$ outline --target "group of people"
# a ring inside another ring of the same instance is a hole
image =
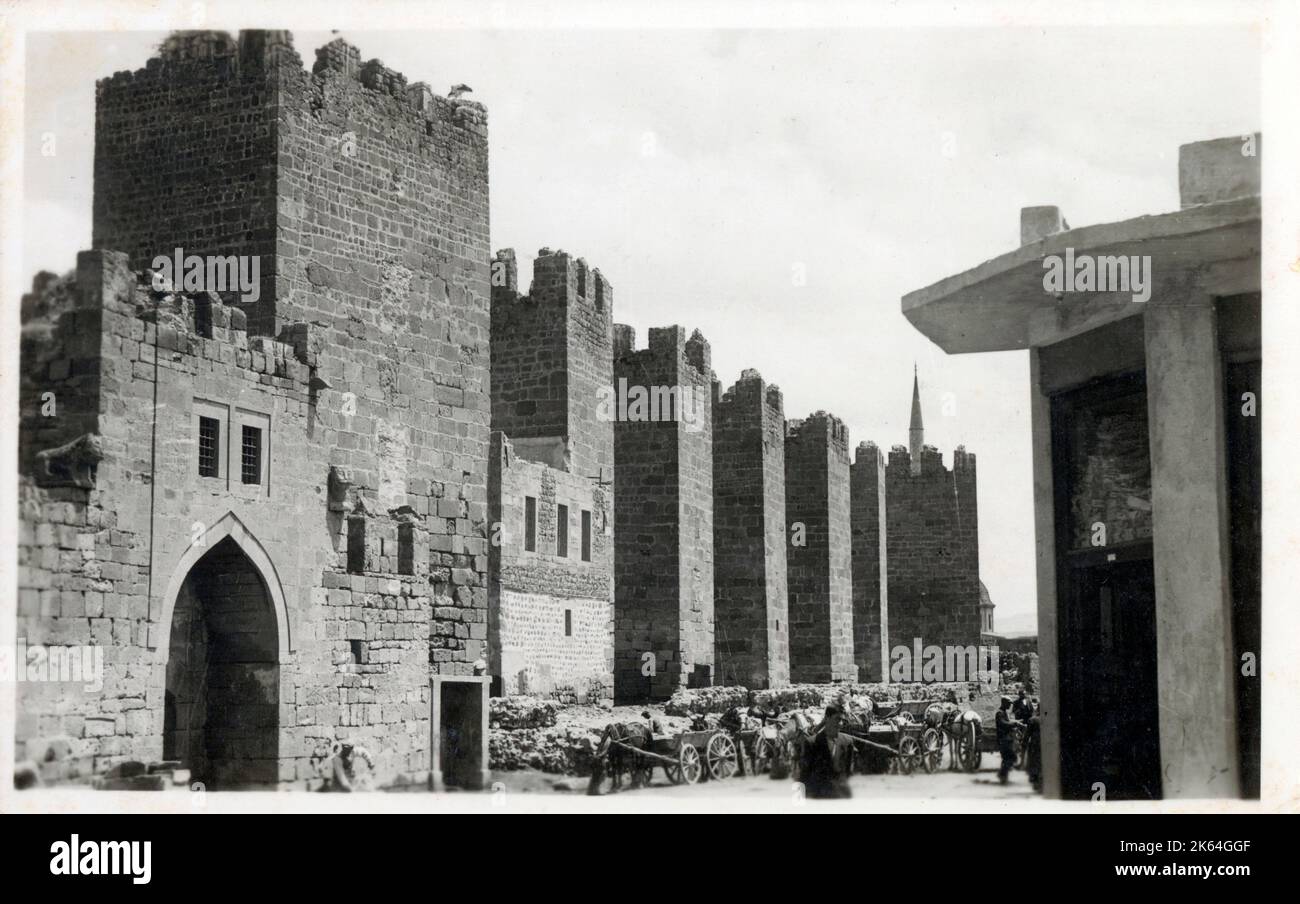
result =
[[[1006,784],[1011,771],[1015,766],[1019,753],[1023,752],[1026,773],[1035,790],[1041,790],[1042,769],[1041,759],[1040,713],[1036,701],[1029,698],[1022,687],[1015,701],[1010,696],[1002,696],[999,709],[995,716],[996,738],[1001,759],[998,777],[1001,783]]]

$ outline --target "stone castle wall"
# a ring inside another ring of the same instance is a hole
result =
[[[709,345],[697,331],[688,339],[680,326],[651,330],[648,348],[636,351],[629,327],[615,326],[615,385],[689,393],[691,406],[657,412],[669,419],[636,419],[636,411],[619,412],[615,425],[615,700],[665,699],[680,687],[712,684],[714,660],[712,378]]]
[[[890,649],[900,645],[912,648],[914,639],[920,638],[923,645],[978,645],[981,636],[975,456],[960,447],[954,452],[952,469],[944,468],[941,454],[931,446],[923,448],[920,474],[912,474],[911,455],[898,445],[890,451],[886,473],[887,503],[887,540]]]
[[[715,603],[718,684],[761,689],[785,685],[789,680],[789,630],[786,555],[784,422],[782,397],[778,387],[766,385],[757,371],[745,371],[738,382],[716,400],[713,406]]]
[[[611,488],[593,480],[519,457],[503,434],[493,433],[492,483],[501,488],[492,522],[500,525],[492,551],[489,621],[490,673],[501,678],[501,694],[528,694],[591,701],[613,697],[613,611],[612,590],[613,550]],[[559,555],[557,522],[560,504],[568,507],[566,555]],[[534,551],[526,550],[526,498],[535,500]],[[583,519],[590,525],[589,560],[583,558]]]
[[[791,681],[802,683],[858,680],[854,656],[848,431],[840,419],[819,411],[807,419],[788,422],[785,443],[786,517],[791,529],[788,564]]]
[[[859,443],[850,471],[851,491],[852,570],[853,625],[855,659],[859,669],[860,681],[882,681],[888,679],[889,591],[888,581],[886,468],[884,456],[872,442]]]
[[[24,301],[24,417],[22,630],[49,643],[109,643],[105,691],[94,697],[47,698],[48,687],[27,685],[18,740],[28,756],[55,733],[76,743],[75,769],[100,773],[120,758],[161,759],[173,607],[205,547],[230,540],[255,565],[276,614],[278,678],[262,695],[276,707],[274,739],[276,770],[258,782],[311,784],[319,745],[345,736],[368,746],[382,781],[420,780],[429,770],[429,672],[471,673],[487,650],[488,289],[487,127],[479,104],[441,99],[338,41],[319,52],[315,72],[305,72],[285,33],[244,32],[237,41],[218,32],[178,36],[143,70],[98,83],[94,244],[103,251],[80,257],[75,288]],[[188,254],[259,256],[260,300],[151,291],[130,271],[180,247]],[[76,486],[58,456],[39,458],[53,442],[93,433],[103,448],[93,477]],[[199,416],[221,421],[225,469],[219,477],[200,477],[195,462]],[[245,424],[261,426],[266,458],[261,486],[240,483],[238,435]],[[47,390],[66,397],[66,421],[35,423],[32,405]],[[39,296],[60,288],[43,276]]]

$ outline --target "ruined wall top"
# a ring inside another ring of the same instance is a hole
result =
[[[626,324],[614,324],[614,359],[637,360],[646,363],[669,364],[694,371],[698,377],[712,383],[711,352],[710,345],[698,328],[687,338],[683,327],[676,325],[659,328],[650,328],[647,349],[636,349],[635,329]]]
[[[420,113],[427,124],[443,121],[486,136],[486,109],[482,104],[459,96],[445,97],[434,93],[425,81],[408,84],[406,76],[375,59],[362,62],[360,50],[340,37],[315,51],[316,61],[310,73],[306,72],[301,57],[294,48],[292,33],[285,30],[240,30],[237,39],[222,30],[174,31],[160,43],[157,53],[142,70],[120,71],[96,83],[98,92],[140,79],[183,79],[189,74],[202,74],[233,78],[261,73],[271,76],[283,73],[314,81],[319,87],[332,78],[350,78],[373,92],[395,98],[406,108]],[[330,92],[324,92],[316,101],[327,108],[334,99]]]
[[[783,419],[783,394],[776,384],[766,384],[758,369],[743,369],[741,376],[733,386],[720,394],[715,393],[716,401],[721,408],[729,408],[744,400],[759,399],[769,412]]]
[[[528,294],[520,294],[517,256],[513,248],[497,250],[492,261],[492,292],[494,304],[501,304],[503,316],[510,315],[505,303],[559,303],[569,305],[585,304],[601,313],[606,320],[612,318],[613,291],[611,285],[598,268],[591,269],[584,258],[576,258],[563,250],[540,249],[533,263],[533,273]]]
[[[840,418],[823,410],[819,410],[803,419],[795,419],[787,421],[786,430],[787,447],[792,443],[804,444],[809,443],[824,444],[848,461],[849,430]]]

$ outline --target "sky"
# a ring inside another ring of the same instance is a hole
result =
[[[461,82],[489,109],[492,248],[515,247],[525,285],[537,248],[567,249],[601,270],[613,285],[615,320],[633,325],[643,346],[648,328],[676,323],[706,335],[724,388],[750,367],[783,389],[787,418],[825,409],[847,422],[851,443],[906,444],[913,364],[919,371],[927,440],[946,454],[960,443],[978,456],[980,572],[996,605],[997,631],[1033,631],[1036,611],[1026,352],[946,356],[900,315],[900,296],[1016,248],[1020,207],[1055,203],[1074,227],[1177,209],[1177,152],[1184,142],[1255,132],[1261,127],[1259,35],[1248,27],[1128,27],[781,30],[480,30],[340,32],[362,52],[441,93]],[[24,163],[24,270],[67,272],[90,243],[95,79],[143,66],[164,34],[155,32],[28,33]],[[332,32],[296,31],[294,44],[308,66]]]

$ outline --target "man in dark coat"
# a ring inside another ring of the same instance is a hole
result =
[[[1004,784],[1008,781],[1008,777],[1014,765],[1016,757],[1015,743],[1015,729],[1022,724],[1011,713],[1012,698],[1003,695],[1000,702],[1000,707],[995,716],[996,739],[1001,757],[1001,765],[998,772],[999,781]]]
[[[841,711],[838,705],[832,703],[827,708],[821,728],[807,744],[804,749],[801,772],[806,798],[847,798],[851,796],[848,780],[852,770],[854,748],[851,740],[840,732]]]

